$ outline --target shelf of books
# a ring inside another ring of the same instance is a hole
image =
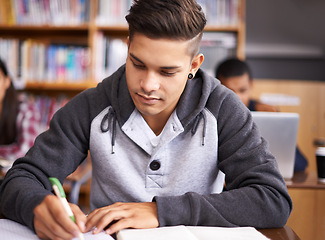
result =
[[[80,91],[94,86],[101,80],[109,75],[125,62],[127,52],[126,39],[128,32],[125,16],[132,3],[132,0],[40,0],[36,1],[16,0],[0,0],[0,57],[6,62],[11,75],[17,87],[26,90],[40,89],[51,91]],[[197,0],[206,14],[208,22],[203,38],[201,50],[205,55],[205,64],[201,67],[212,73],[215,65],[224,58],[233,55],[244,58],[245,32],[244,14],[245,0]]]

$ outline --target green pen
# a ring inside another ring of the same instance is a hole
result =
[[[57,178],[53,177],[50,177],[49,179],[52,185],[52,187],[56,195],[60,200],[65,210],[73,222],[76,223],[75,218],[71,209],[66,198],[66,196],[63,188],[60,182]],[[80,240],[83,240],[84,238],[81,232],[79,232],[79,236]]]

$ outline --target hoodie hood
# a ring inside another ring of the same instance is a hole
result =
[[[208,75],[203,70],[199,69],[196,75],[193,79],[187,81],[187,83],[178,103],[176,113],[181,122],[184,127],[194,120],[202,111],[205,107],[211,93],[215,89],[219,82],[214,78]],[[131,114],[134,110],[135,106],[129,93],[126,80],[125,69],[125,65],[123,65],[111,76],[103,80],[102,84],[105,84],[105,88],[106,94],[115,112],[115,115],[120,126],[122,126],[128,119]]]

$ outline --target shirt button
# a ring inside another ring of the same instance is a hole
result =
[[[150,165],[150,169],[154,171],[157,171],[160,167],[161,165],[159,161],[155,160],[151,162]]]

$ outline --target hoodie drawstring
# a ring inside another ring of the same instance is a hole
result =
[[[105,114],[101,122],[100,128],[103,133],[107,132],[112,128],[111,132],[112,134],[111,139],[111,143],[112,149],[111,154],[115,154],[114,150],[116,134],[116,122],[117,120],[113,108],[109,108],[109,110],[107,114]],[[200,112],[199,115],[196,116],[193,128],[190,130],[193,136],[196,132],[201,119],[203,119],[202,141],[201,145],[203,146],[205,145],[206,127],[206,116],[204,112]]]
[[[196,133],[200,120],[203,119],[203,123],[202,140],[202,146],[206,145],[205,144],[206,128],[206,116],[204,112],[199,112],[201,113],[197,116],[196,116],[195,120],[194,125],[191,131],[192,135],[194,135]]]
[[[104,133],[110,130],[110,124],[112,125],[111,128],[112,126],[111,134],[112,132],[111,141],[111,145],[112,147],[111,154],[114,154],[114,149],[116,134],[116,118],[115,113],[113,109],[114,108],[109,108],[109,110],[107,114],[106,113],[101,122],[101,123],[100,127],[102,132]]]

